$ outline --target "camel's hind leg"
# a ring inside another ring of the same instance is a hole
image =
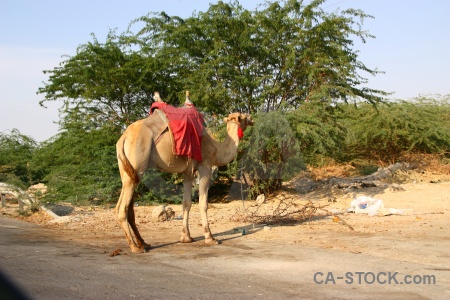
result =
[[[139,248],[140,249],[148,250],[152,247],[144,241],[139,232],[135,222],[134,202],[133,198],[128,209],[128,221],[132,230],[137,240],[136,241],[137,244]]]
[[[139,173],[143,173],[147,167],[151,149],[152,133],[150,126],[154,117],[149,124],[145,123],[147,119],[135,122],[128,127],[116,144],[116,149],[120,174],[122,182],[122,187],[121,194],[116,207],[116,211],[119,222],[124,232],[132,252],[143,252],[150,247],[143,240],[139,232],[135,222],[135,216],[133,204],[133,198],[134,190],[140,181]]]
[[[121,226],[124,231],[125,235],[132,252],[141,253],[150,248],[150,246],[145,243],[140,234],[135,223],[135,217],[133,205],[133,196],[134,190],[138,183],[133,182],[129,176],[125,172],[121,172],[122,178],[122,189],[120,197],[115,210],[118,216],[118,220]]]

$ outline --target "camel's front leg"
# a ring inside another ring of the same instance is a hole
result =
[[[183,227],[180,241],[183,243],[189,243],[193,241],[193,240],[190,235],[189,226],[189,214],[192,204],[192,189],[193,175],[191,174],[184,174],[183,185],[183,198],[182,202],[183,214]]]
[[[211,168],[202,167],[204,168],[199,168],[199,174],[200,178],[199,187],[199,207],[201,215],[202,221],[202,227],[204,232],[205,238],[205,243],[210,244],[219,244],[213,237],[210,230],[209,225],[207,213],[208,207],[208,191],[210,184]]]

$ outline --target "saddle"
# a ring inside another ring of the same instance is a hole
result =
[[[202,161],[202,153],[201,149],[202,137],[202,133],[204,125],[204,121],[203,117],[194,106],[177,108],[166,103],[162,102],[154,102],[151,107],[149,114],[153,114],[155,110],[161,111],[165,116],[168,121],[168,126],[173,142],[173,154],[179,156],[185,156],[200,162]]]

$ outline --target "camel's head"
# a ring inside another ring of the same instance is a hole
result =
[[[228,123],[229,122],[233,122],[239,124],[238,136],[241,138],[243,137],[243,133],[245,130],[247,126],[251,126],[253,125],[253,121],[250,115],[246,114],[236,113],[230,113],[228,117],[224,118],[224,121]]]

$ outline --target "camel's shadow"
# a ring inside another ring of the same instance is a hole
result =
[[[254,234],[264,229],[263,226],[259,226],[256,224],[252,224],[248,225],[236,227],[232,229],[220,232],[213,235],[219,245],[224,242],[245,237],[245,236]],[[156,249],[168,247],[173,245],[184,244],[190,244],[200,242],[205,240],[204,236],[193,237],[193,243],[183,243],[179,241],[172,242],[153,245],[151,246],[151,250]],[[204,246],[209,246],[208,244]]]
[[[328,215],[316,215],[306,220],[300,220],[293,218],[286,218],[282,220],[278,220],[275,222],[255,222],[255,223],[242,226],[235,227],[231,229],[217,233],[213,234],[214,238],[217,240],[218,244],[222,244],[224,242],[237,239],[244,238],[251,235],[259,232],[263,230],[278,227],[294,226],[313,221],[317,221],[329,217]],[[184,244],[179,241],[174,242],[157,244],[158,245],[152,245],[151,249],[155,249],[168,247],[173,245]],[[197,243],[205,240],[204,236],[198,236],[193,238],[193,242],[188,244]]]

